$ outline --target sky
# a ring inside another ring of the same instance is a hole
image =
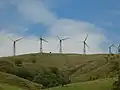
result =
[[[120,1],[118,0],[115,1],[111,0],[0,0],[0,56],[9,56],[13,55],[13,43],[8,37],[13,38],[11,39],[15,40],[21,37],[25,37],[22,40],[16,43],[16,54],[18,55],[22,54],[35,53],[39,52],[39,37],[41,36],[49,42],[47,43],[43,42],[43,48],[44,52],[48,52],[57,53],[59,52],[59,41],[57,37],[58,36],[61,38],[71,38],[68,40],[63,41],[62,46],[63,44],[63,52],[66,53],[83,53],[83,44],[82,42],[85,38],[88,33],[87,45],[91,48],[87,48],[87,52],[88,54],[103,53],[107,53],[108,51],[108,46],[111,44],[119,44],[120,22],[120,5],[119,7]],[[113,51],[117,50],[115,49],[115,47]]]

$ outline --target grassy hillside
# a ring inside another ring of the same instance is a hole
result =
[[[3,83],[0,83],[0,90],[25,90],[25,89],[15,86]]]
[[[111,69],[115,66],[111,65],[115,62],[120,63],[120,55],[115,55],[109,56],[106,54],[99,54],[89,55],[71,54],[55,54],[46,53],[42,54],[34,54],[22,55],[14,57],[11,57],[1,58],[1,61],[7,61],[7,64],[1,65],[0,63],[0,70],[3,70],[3,68],[13,67],[15,68],[16,66],[12,63],[16,60],[21,60],[23,63],[24,67],[25,67],[30,71],[39,71],[44,68],[51,67],[56,67],[62,70],[66,71],[70,71],[71,76],[70,77],[73,83],[74,82],[85,81],[90,79],[91,77],[94,78],[100,78],[111,77],[116,75],[116,71]],[[34,59],[35,62],[36,60],[36,63],[32,63]],[[9,65],[7,65],[8,63],[9,61]]]
[[[77,83],[68,85],[64,87],[61,87],[51,88],[48,90],[111,90],[113,81],[113,79],[102,79],[98,80],[92,81],[81,83]],[[47,90],[47,89],[46,88],[46,90]]]
[[[0,73],[0,90],[3,90],[1,89],[6,90],[40,90],[40,85],[34,83],[24,79],[18,77],[13,75],[8,74],[1,72]]]

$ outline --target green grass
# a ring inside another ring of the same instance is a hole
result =
[[[102,79],[100,80],[92,81],[81,83],[77,83],[68,85],[64,87],[62,87],[50,88],[49,90],[110,90],[112,87],[113,79]],[[49,89],[45,89],[47,90]]]
[[[112,79],[102,79],[98,80],[92,81],[81,83],[76,83],[68,85],[64,87],[59,87],[51,88],[48,90],[110,90],[112,88],[112,84],[114,80]],[[0,83],[0,90],[26,90],[28,89],[24,89],[16,86],[3,83]],[[29,89],[32,90],[38,90],[36,89]],[[45,89],[43,90],[47,90],[49,89]]]
[[[6,73],[0,72],[0,83],[5,84],[3,85],[4,87],[7,88],[7,87],[5,87],[4,85],[8,85],[8,88],[9,86],[15,86],[13,88],[22,88],[26,90],[40,90],[40,88],[41,86],[30,81],[23,79],[13,75],[7,74]],[[0,86],[3,86],[0,84]],[[5,90],[7,90],[6,88]],[[11,87],[12,88],[12,87]],[[1,89],[0,90],[1,90]],[[4,89],[3,89],[4,90]],[[9,89],[8,89],[9,90]],[[12,89],[11,90],[12,90]],[[19,90],[19,89],[18,90]]]
[[[29,71],[33,72],[36,71],[40,71],[45,68],[52,67],[56,67],[62,70],[72,72],[70,78],[72,82],[73,83],[89,81],[90,77],[106,78],[107,77],[114,77],[116,76],[116,72],[113,70],[111,70],[111,65],[112,65],[111,61],[115,61],[119,63],[119,68],[120,66],[120,55],[118,55],[110,56],[110,58],[116,57],[118,58],[108,60],[108,63],[107,60],[104,58],[109,56],[106,54],[96,54],[90,55],[72,54],[55,54],[45,53],[41,54],[37,53],[38,54],[32,54],[22,55],[14,57],[6,57],[0,58],[0,71],[5,72],[11,70],[17,69],[17,66],[14,65],[15,60],[20,60],[23,62],[23,66]],[[107,90],[111,85],[111,83],[106,80],[100,80],[100,82],[97,81],[84,83],[73,84],[68,86],[69,87],[57,88],[51,90],[81,90],[79,89],[88,90],[89,88],[93,88],[90,90]],[[0,82],[7,83],[5,84],[11,85],[22,88],[25,88],[29,90],[28,88],[23,85],[25,84],[31,88],[31,90],[38,90],[35,88],[38,88],[40,86],[29,81],[22,79],[18,79],[18,77],[17,77],[13,75],[11,79],[8,74],[8,78],[6,80],[6,74],[0,73]],[[33,60],[36,60],[36,63],[32,63]],[[10,81],[13,80],[12,82]],[[94,83],[97,82],[96,84]],[[15,79],[13,78],[15,77]],[[21,83],[22,81],[22,85]],[[87,84],[87,88],[86,86]]]
[[[0,83],[0,90],[25,90],[25,89],[18,87],[7,84],[3,83]]]
[[[105,78],[106,76],[109,77],[109,76],[111,77],[117,75],[113,72],[115,71],[111,71],[111,61],[110,59],[107,63],[105,57],[109,56],[106,54],[97,54],[89,55],[73,54],[53,54],[45,53],[41,54],[37,53],[38,54],[32,54],[22,55],[14,57],[10,57],[2,58],[0,60],[9,62],[9,64],[5,66],[5,64],[0,65],[0,70],[5,70],[5,67],[9,68],[10,67],[16,68],[15,66],[11,64],[13,62],[18,59],[22,61],[24,66],[25,67],[29,70],[27,71],[39,71],[43,68],[54,67],[60,68],[62,70],[74,70],[74,71],[70,77],[73,83],[74,82],[79,82],[89,80],[89,79],[91,76],[94,77],[98,76],[100,78]],[[120,63],[120,58],[116,58],[116,61]],[[36,63],[32,63],[32,60],[36,60]],[[110,56],[113,57],[118,55],[113,55],[115,56]],[[79,67],[81,68],[76,68]]]

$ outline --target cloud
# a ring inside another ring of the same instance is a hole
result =
[[[87,48],[87,53],[101,53],[106,52],[105,50],[101,48],[101,44],[102,44],[107,41],[106,37],[105,36],[102,31],[103,31],[103,28],[98,27],[95,25],[91,23],[82,21],[69,19],[63,18],[58,18],[53,12],[49,10],[49,8],[44,5],[46,4],[41,1],[43,0],[11,0],[11,4],[17,7],[18,12],[27,20],[28,20],[33,23],[41,23],[47,26],[48,31],[45,36],[44,38],[50,42],[48,43],[43,43],[43,48],[45,52],[58,52],[59,48],[57,47],[59,43],[59,42],[56,37],[57,36],[59,36],[63,38],[68,37],[72,38],[63,42],[63,52],[66,53],[83,53],[83,44],[80,42],[83,41],[86,36],[86,34],[90,34],[89,35],[87,42],[90,48],[88,50]],[[22,40],[15,45],[17,45],[16,50],[18,51],[16,51],[18,55],[21,54],[32,53],[39,52],[39,43],[38,39],[39,37],[31,35],[29,36],[27,36]],[[22,37],[19,33],[17,34],[13,32],[14,33],[12,33],[3,32],[8,30],[1,30],[0,35],[2,38],[1,42],[2,42],[0,50],[0,56],[8,56],[12,55],[12,42],[6,37],[9,36],[13,38],[14,39],[18,39],[16,38]]]
[[[41,23],[47,25],[49,25],[55,22],[57,19],[54,13],[50,12],[48,8],[46,7],[42,1],[43,0],[11,0],[11,4],[16,6],[19,12],[23,15],[25,19],[29,20],[35,23]]]
[[[66,37],[70,37],[72,39],[68,40],[67,40],[63,42],[64,44],[63,43],[64,47],[64,52],[69,53],[69,52],[74,53],[83,53],[83,44],[80,42],[83,41],[86,36],[86,34],[90,34],[89,35],[87,42],[90,47],[88,50],[88,53],[99,53],[106,52],[101,48],[101,44],[105,42],[106,40],[107,42],[107,40],[103,33],[102,34],[103,29],[95,26],[96,25],[87,22],[79,21],[72,20],[66,19],[63,19],[59,20],[50,28],[51,36],[52,37],[60,36],[64,38]],[[56,41],[55,43],[55,39],[53,45],[56,45],[57,47]],[[50,36],[48,39],[49,41],[54,40],[52,39],[49,40]],[[52,45],[51,43],[51,47],[55,48]]]
[[[25,37],[25,38],[16,43],[16,54],[18,55],[27,53],[31,53],[29,52],[33,53],[38,51],[38,47],[37,49],[38,45],[37,37],[33,36],[28,36],[30,37]],[[24,37],[17,34],[2,32],[0,34],[0,39],[1,37],[0,42],[1,40],[0,49],[0,56],[9,56],[13,55],[13,41],[11,41],[8,37],[12,38],[14,40],[19,39],[17,38]]]
[[[62,38],[70,37],[71,39],[63,42],[63,52],[66,53],[83,53],[83,43],[80,42],[83,41],[86,36],[87,32],[89,34],[88,38],[87,43],[88,44],[90,48],[88,49],[87,47],[87,53],[103,53],[105,52],[101,47],[100,45],[106,41],[106,39],[102,32],[97,32],[97,30],[102,30],[102,29],[97,27],[94,25],[87,22],[83,22],[77,21],[66,19],[60,19],[62,20],[58,20],[56,24],[55,24],[49,28],[50,33],[50,36],[43,37],[50,42],[47,43],[43,42],[43,48],[44,52],[57,52],[55,53],[59,52],[59,47],[57,47],[59,43],[59,41],[56,37],[56,36],[60,36]],[[39,52],[39,37],[35,36],[28,36],[16,44],[17,46],[17,54],[23,54]],[[3,44],[2,44],[0,52],[1,52],[0,56],[5,56],[12,55],[13,52],[12,47],[12,42],[7,38],[5,37],[9,36],[13,38],[14,39],[16,39],[22,36],[19,35],[6,33],[2,33],[0,36],[4,36]]]

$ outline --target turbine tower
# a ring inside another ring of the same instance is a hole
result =
[[[21,40],[23,39],[23,37],[18,39],[14,40],[9,37],[8,37],[12,42],[13,40],[13,56],[17,55],[16,54],[16,43]]]
[[[112,45],[110,45],[108,49],[110,54],[112,54],[112,47],[116,47],[115,46],[113,43]]]
[[[86,42],[86,41],[88,37],[88,33],[84,41],[83,42],[84,45],[83,50],[83,54],[86,54],[86,45],[89,49],[89,47]]]
[[[40,53],[44,52],[43,51],[43,46],[42,48],[43,41],[48,43],[48,41],[47,41],[41,37],[40,38]]]
[[[60,44],[59,52],[62,53],[62,42],[68,39],[69,39],[71,38],[67,38],[61,39],[61,38],[57,36],[59,40],[59,46]]]

